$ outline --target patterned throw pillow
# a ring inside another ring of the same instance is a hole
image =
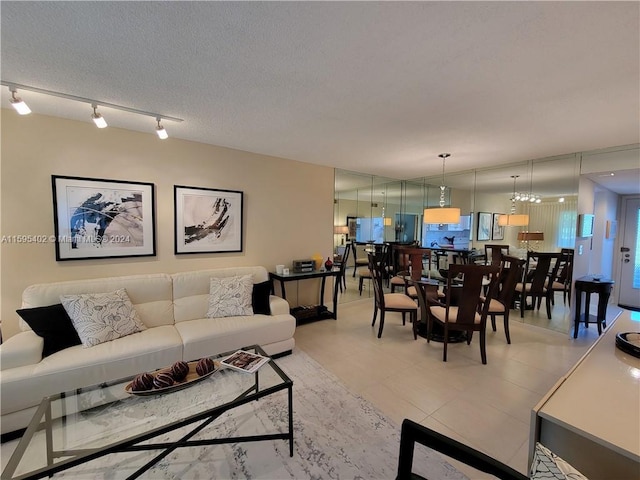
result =
[[[73,324],[84,347],[90,347],[147,329],[139,318],[124,288],[113,292],[92,294],[66,295],[61,295],[60,299]]]
[[[539,443],[536,443],[535,451],[533,461],[531,467],[529,478],[533,480],[549,479],[566,480],[589,480],[568,463],[545,447]]]
[[[221,278],[215,277],[210,278],[210,290],[208,310],[206,314],[206,318],[215,318],[235,316],[242,316],[253,315],[252,300],[253,283],[251,274],[242,276],[224,277]]]

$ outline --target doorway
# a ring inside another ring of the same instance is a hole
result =
[[[639,228],[640,220],[640,197],[632,196],[622,198],[622,211],[620,239],[620,263],[618,283],[619,287],[619,296],[618,303],[620,307],[640,311],[640,232]]]

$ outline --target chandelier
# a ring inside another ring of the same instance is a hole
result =
[[[536,203],[541,203],[541,196],[539,195],[535,195],[531,193],[524,193],[514,192],[513,196],[512,201],[518,201]]]
[[[506,215],[500,215],[498,218],[498,226],[524,226],[528,225],[529,221],[529,215],[525,214],[516,214],[516,201],[520,199],[519,195],[516,191],[516,181],[519,175],[512,175],[511,178],[513,178],[514,188],[513,194],[511,198],[511,206],[510,213]]]

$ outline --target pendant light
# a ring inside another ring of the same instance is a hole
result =
[[[449,153],[443,153],[438,155],[442,160],[442,182],[440,186],[440,196],[439,207],[424,209],[423,216],[423,222],[426,224],[456,224],[460,222],[460,208],[445,207],[445,159],[451,156]]]
[[[525,214],[516,214],[516,181],[519,175],[512,175],[511,178],[513,178],[513,193],[511,199],[511,209],[509,214],[503,215],[498,216],[498,226],[524,226],[528,225],[529,221],[529,215]]]

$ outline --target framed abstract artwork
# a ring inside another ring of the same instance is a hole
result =
[[[477,239],[479,241],[485,241],[490,240],[491,236],[492,228],[492,214],[487,212],[478,212]]]
[[[175,218],[175,254],[241,252],[243,244],[243,192],[239,191],[183,186],[174,186]]]
[[[492,228],[492,235],[491,239],[494,240],[503,240],[504,238],[504,226],[500,226],[498,223],[498,220],[501,214],[502,213],[493,213]]]
[[[52,175],[56,261],[122,257],[155,256],[154,184],[148,183]]]
[[[357,233],[358,224],[357,223],[357,217],[349,216],[347,216],[346,219],[347,225],[349,230],[347,236],[346,240],[350,240],[355,241]]]

